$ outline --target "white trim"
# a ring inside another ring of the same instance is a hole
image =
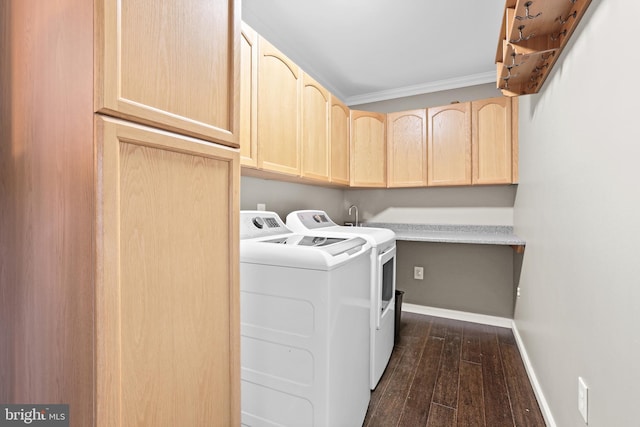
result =
[[[346,105],[350,106],[406,97],[447,90],[455,89],[477,85],[491,83],[495,83],[496,76],[494,71],[430,82],[386,90],[347,97],[344,101]]]
[[[460,311],[426,306],[411,304],[402,304],[402,311],[452,319],[501,327],[512,328],[513,321],[509,318],[500,317],[474,313]]]
[[[515,320],[512,323],[512,330],[528,376],[539,404],[543,416],[548,427],[556,427],[556,424],[549,406],[536,375],[534,369],[516,325]]]

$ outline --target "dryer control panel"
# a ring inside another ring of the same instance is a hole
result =
[[[337,224],[332,221],[324,211],[318,210],[307,210],[305,211],[298,211],[293,214],[291,214],[287,217],[287,221],[292,221],[303,225],[306,229],[310,230],[336,226]]]

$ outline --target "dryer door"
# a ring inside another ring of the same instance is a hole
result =
[[[396,247],[395,245],[378,254],[377,277],[377,299],[376,303],[378,307],[376,321],[376,328],[380,330],[381,324],[386,317],[391,315],[392,309],[394,305],[396,282]]]

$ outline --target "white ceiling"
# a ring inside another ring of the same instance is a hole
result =
[[[242,0],[242,19],[333,93],[349,105],[353,105],[494,82],[496,77],[494,63],[505,0]]]

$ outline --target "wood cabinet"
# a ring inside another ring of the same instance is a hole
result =
[[[331,112],[330,123],[331,131],[330,138],[331,156],[330,171],[332,183],[344,185],[349,185],[350,181],[349,177],[350,163],[350,151],[349,147],[350,133],[350,111],[348,107],[332,94],[331,99]]]
[[[240,424],[238,246],[239,150],[226,145],[237,145],[237,91],[231,75],[239,33],[234,0],[188,0],[175,5],[144,0],[60,0],[55,2],[8,0],[0,2],[0,17],[7,20],[0,46],[3,52],[21,52],[0,62],[0,273],[0,402],[6,403],[68,403],[72,425],[95,427],[145,425],[236,426]]]
[[[418,187],[427,185],[427,140],[426,109],[414,110],[387,114],[387,187]]]
[[[293,175],[300,175],[300,134],[302,73],[299,67],[263,38],[259,36],[258,89],[258,100],[257,104],[258,118],[257,131],[259,148],[258,153],[258,167],[265,170]]]
[[[385,126],[386,118],[385,114],[363,111],[351,110],[351,127],[350,150],[351,155],[350,172],[350,185],[356,187],[386,187],[386,137]]]
[[[330,137],[329,128],[331,97],[328,91],[307,74],[303,72],[301,139],[301,153],[302,161],[301,176],[329,183],[330,167]]]
[[[96,379],[97,425],[120,425],[121,419],[133,424],[206,426],[214,420],[217,425],[236,425],[238,421],[239,361],[238,203],[239,152],[216,146],[207,146],[196,140],[106,118],[96,117],[97,155],[102,167],[98,172],[97,185],[101,189],[97,215],[96,340]]]
[[[512,182],[512,165],[513,161],[512,146],[512,122],[511,99],[507,97],[498,97],[471,102],[472,143],[472,184],[508,184]]]
[[[472,184],[471,175],[471,107],[469,102],[451,104],[447,106],[428,108],[428,151],[427,155],[428,161],[428,186],[459,185],[468,185]]]
[[[232,146],[238,147],[239,116],[236,107],[239,95],[240,53],[239,45],[240,11],[235,0],[222,1],[190,0],[163,3],[162,8],[154,0],[97,0],[96,5],[96,46],[95,111]]]
[[[253,29],[242,22],[240,49],[241,55],[240,67],[241,71],[240,76],[240,120],[239,137],[240,143],[241,165],[248,167],[257,168],[258,164],[257,125],[257,83],[258,61],[258,35]]]

